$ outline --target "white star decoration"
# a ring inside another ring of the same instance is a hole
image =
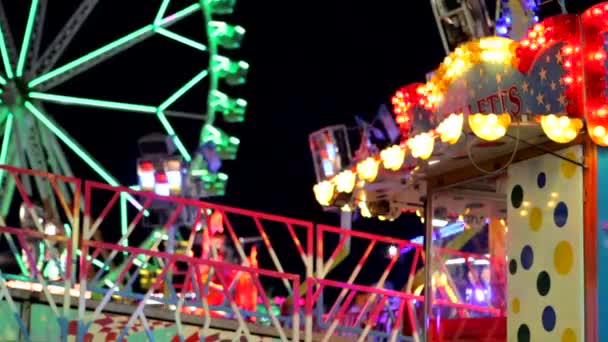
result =
[[[528,93],[529,89],[529,85],[526,80],[522,84],[522,89],[524,93]]]
[[[556,62],[559,64],[561,64],[563,59],[563,54],[562,56],[561,51],[558,51],[555,57],[556,58]]]
[[[502,75],[499,73],[497,73],[496,76],[496,81],[497,83],[501,83],[502,81]]]
[[[540,72],[539,70],[539,76],[541,80],[546,80],[547,78],[547,72],[544,68],[541,68]]]
[[[552,91],[553,89],[553,91],[556,90],[557,85],[556,84],[553,80],[550,85]]]
[[[565,106],[567,104],[567,100],[565,96],[562,94],[561,93],[558,99],[558,100],[562,106]]]
[[[551,106],[550,104],[546,104],[545,107],[546,112],[550,112],[551,110]]]

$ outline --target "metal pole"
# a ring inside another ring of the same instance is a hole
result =
[[[432,195],[433,197],[431,186],[427,184],[425,211],[425,237],[424,241],[425,255],[425,266],[424,270],[425,274],[424,295],[424,331],[425,341],[431,342],[431,336],[429,332],[431,331],[431,319],[433,304],[432,268],[431,270],[433,256],[432,258],[433,248],[433,228],[432,224],[433,216]]]

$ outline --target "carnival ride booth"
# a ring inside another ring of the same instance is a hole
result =
[[[597,301],[602,301],[601,276],[598,284],[597,265],[605,247],[595,241],[597,234],[604,234],[597,220],[601,218],[608,202],[599,200],[598,190],[604,182],[598,170],[604,170],[608,159],[608,103],[606,94],[608,2],[591,7],[581,15],[565,14],[549,18],[533,26],[521,41],[490,36],[466,43],[455,49],[434,72],[427,83],[412,84],[398,90],[392,100],[395,119],[401,130],[402,141],[377,153],[353,159],[352,167],[320,181],[313,190],[321,205],[336,206],[336,199],[341,198],[340,209],[365,211],[369,206],[365,195],[381,187],[386,198],[402,198],[391,203],[423,202],[425,210],[420,212],[427,226],[425,249],[428,269],[419,272],[414,281],[417,292],[425,295],[425,309],[421,318],[429,324],[428,339],[456,340],[460,338],[530,341],[567,340],[596,340],[599,329],[594,324],[602,314],[597,312]],[[442,229],[452,230],[449,238],[442,237]],[[401,179],[399,187],[383,186]],[[369,212],[365,215],[387,219]],[[415,209],[403,205],[402,211]]]

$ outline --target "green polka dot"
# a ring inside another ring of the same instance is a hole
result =
[[[529,224],[530,228],[534,231],[539,231],[542,225],[543,217],[541,209],[537,207],[535,207],[530,211],[529,220]]]
[[[573,265],[574,257],[573,249],[571,245],[568,241],[561,241],[556,245],[554,252],[554,264],[556,272],[561,275],[567,275],[571,270]]]

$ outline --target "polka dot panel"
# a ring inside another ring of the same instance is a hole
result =
[[[508,208],[507,212],[508,220],[507,244],[508,258],[507,265],[508,341],[581,341],[584,323],[583,270],[583,211],[582,204],[583,192],[582,169],[574,164],[549,155],[536,158],[511,165],[508,172],[509,176],[506,189]],[[559,152],[563,156],[582,162],[582,150],[579,145]]]

